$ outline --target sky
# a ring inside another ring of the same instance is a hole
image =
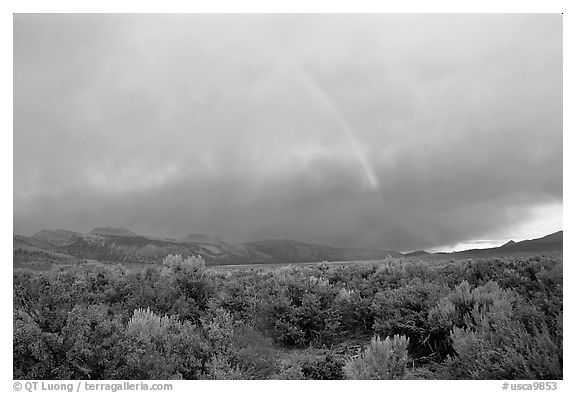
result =
[[[145,235],[180,238],[190,233],[207,233],[235,243],[277,237],[335,246],[401,250],[447,250],[485,247],[544,235],[562,229],[562,15],[550,14],[162,14],[123,15],[119,14],[15,14],[14,19],[14,232],[28,235],[47,228],[85,232],[100,226],[121,226]]]

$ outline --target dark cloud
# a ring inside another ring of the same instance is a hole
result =
[[[336,245],[410,250],[454,245],[465,241],[508,238],[529,222],[536,228],[541,210],[556,205],[554,221],[547,217],[542,230],[561,224],[562,186],[562,23],[560,15],[15,15],[14,24],[14,231],[29,233],[45,228],[66,228],[83,231],[102,225],[125,226],[142,233],[179,237],[191,232],[207,232],[237,241],[279,237]]]

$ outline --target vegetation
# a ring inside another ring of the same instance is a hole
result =
[[[408,355],[407,348],[409,339],[404,336],[395,335],[392,340],[388,337],[383,341],[378,337],[373,338],[369,346],[359,358],[350,360],[345,366],[345,370],[346,376],[350,379],[360,379],[364,380],[381,379],[401,379],[405,376],[408,359]]]
[[[375,264],[292,266],[241,268],[206,267],[201,258],[168,256],[163,262],[139,271],[131,271],[122,266],[79,266],[72,268],[55,268],[46,272],[14,271],[14,367],[14,379],[444,379],[562,379],[562,260],[557,257],[537,257],[431,262],[390,259]]]

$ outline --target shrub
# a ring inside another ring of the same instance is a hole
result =
[[[466,316],[467,324],[466,328],[454,327],[450,335],[456,355],[450,356],[444,363],[448,378],[469,379],[562,379],[562,349],[556,345],[545,324],[536,319],[529,325],[530,331],[526,327],[524,322],[510,309],[510,304],[502,300],[492,304],[491,308],[480,309],[476,307]]]
[[[72,371],[71,379],[113,379],[121,377],[118,373],[124,355],[120,349],[119,345],[124,336],[125,328],[119,319],[110,314],[108,305],[78,305],[69,314],[67,322],[62,332],[63,342],[63,349],[66,353],[66,362]]]
[[[204,371],[204,364],[207,360],[209,355],[209,348],[196,327],[187,321],[181,322],[174,316],[167,316],[161,317],[148,310],[136,309],[128,324],[126,333],[127,339],[125,345],[127,368],[126,372],[127,378],[138,379],[197,379],[201,377]]]
[[[54,346],[59,347],[61,344],[55,334],[43,332],[38,325],[27,313],[18,310],[14,310],[13,317],[13,326],[14,330],[13,341],[13,373],[14,379],[56,379],[60,378],[69,379],[69,373],[63,374],[57,370],[60,366],[54,357],[50,347]]]
[[[378,336],[374,337],[368,347],[359,358],[353,359],[347,362],[344,367],[345,374],[348,379],[402,379],[405,375],[408,358],[407,348],[409,340],[404,336],[395,335],[391,340],[388,336],[383,342]]]
[[[281,362],[279,365],[279,371],[275,374],[271,376],[271,379],[276,380],[300,380],[305,379],[300,365],[292,363],[288,361],[286,362]]]
[[[340,380],[344,379],[343,362],[330,354],[328,354],[323,358],[312,361],[308,360],[301,366],[302,373],[305,379],[320,380]]]
[[[195,257],[191,256],[184,259],[181,255],[169,255],[163,259],[163,267],[162,276],[167,277],[172,288],[176,289],[181,297],[185,304],[179,303],[179,313],[182,318],[190,320],[196,323],[199,322],[208,306],[208,302],[214,293],[213,283],[205,270],[205,263],[202,257]]]
[[[237,364],[236,366],[231,364],[227,356],[221,353],[217,353],[212,356],[207,366],[207,379],[222,380],[239,380],[246,379]]]
[[[335,306],[334,299],[339,292],[324,278],[313,275],[307,276],[304,271],[297,275],[290,275],[291,270],[281,270],[281,273],[275,273],[275,279],[265,291],[265,302],[262,307],[264,329],[269,331],[276,342],[286,347],[327,346],[334,343],[339,337],[341,329],[341,316]]]
[[[447,288],[431,283],[426,283],[417,278],[402,287],[378,292],[374,297],[371,307],[374,317],[373,329],[375,334],[385,336],[403,335],[410,339],[409,352],[412,357],[430,356],[434,349],[433,345],[428,345],[430,329],[428,318],[428,313],[440,297],[447,292]]]
[[[129,321],[127,327],[127,334],[140,340],[145,341],[150,340],[154,337],[160,337],[166,335],[170,326],[175,323],[179,323],[176,317],[169,317],[167,316],[161,317],[157,315],[148,308],[146,309],[138,309],[134,310],[133,315]]]
[[[252,327],[241,321],[234,321],[230,313],[220,308],[215,310],[211,320],[204,321],[206,335],[211,343],[214,354],[208,367],[209,378],[218,379],[263,379],[269,377],[278,370],[277,364],[272,346],[271,340],[264,337]]]
[[[390,260],[378,265],[331,265],[241,269],[205,268],[202,258],[170,255],[160,264],[143,269],[127,270],[111,266],[62,268],[40,273],[14,271],[14,351],[14,379],[131,378],[304,379],[336,379],[344,375],[349,378],[505,378],[509,379],[562,378],[562,259],[554,257],[455,261],[432,263]],[[339,360],[352,355],[374,335],[390,337],[383,341],[375,338],[360,357],[346,363],[346,373]],[[408,358],[413,362],[410,370],[403,371]]]
[[[501,289],[497,283],[491,281],[474,289],[465,281],[439,302],[429,313],[429,319],[436,332],[446,333],[451,351],[444,363],[443,377],[453,379],[554,379],[562,376],[562,361],[561,348],[555,342],[556,337],[550,334],[542,312],[529,305],[513,291]]]
[[[196,271],[205,268],[205,263],[204,259],[200,256],[195,257],[191,256],[184,258],[180,255],[174,255],[170,254],[163,259],[162,265],[171,270],[176,271],[182,270],[187,271]]]
[[[510,291],[501,289],[496,282],[491,281],[474,289],[466,280],[456,287],[445,297],[439,300],[436,305],[429,310],[428,317],[428,322],[430,326],[430,332],[427,341],[438,353],[442,359],[455,355],[450,335],[454,327],[461,328],[471,327],[473,323],[470,316],[485,313],[491,310],[493,314],[512,315],[512,305],[517,299],[516,295]]]
[[[562,367],[561,350],[553,343],[545,329],[536,335],[531,335],[517,322],[510,320],[500,322],[491,326],[485,324],[481,327],[464,329],[455,328],[451,335],[456,354],[445,361],[445,377],[452,379],[562,379]]]

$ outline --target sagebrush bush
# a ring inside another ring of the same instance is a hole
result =
[[[537,319],[531,326],[532,332],[528,331],[522,320],[518,319],[511,309],[511,304],[503,299],[493,303],[491,307],[482,309],[477,306],[466,316],[466,328],[454,327],[450,335],[455,353],[446,360],[444,364],[449,378],[476,379],[560,379],[562,375],[562,349],[556,345],[545,324],[538,324]]]
[[[470,319],[474,315],[485,314],[490,310],[494,316],[498,313],[509,316],[513,314],[512,305],[517,299],[516,295],[511,291],[501,289],[498,284],[492,281],[476,288],[472,287],[467,281],[463,281],[444,297],[439,300],[436,305],[430,308],[428,313],[429,335],[428,341],[435,347],[441,358],[454,355],[454,350],[450,336],[453,328],[461,328],[472,327],[475,323]]]
[[[448,339],[452,350],[443,364],[444,377],[452,379],[553,379],[561,376],[562,352],[551,336],[542,313],[533,307],[527,304],[512,291],[502,289],[494,280],[474,288],[465,280],[429,311],[429,320],[434,329],[448,333]]]
[[[174,255],[170,254],[164,258],[162,264],[166,267],[175,271],[182,270],[197,270],[205,268],[205,260],[200,256],[191,256],[184,258],[180,255]]]
[[[239,365],[232,365],[229,359],[226,355],[219,353],[215,353],[207,364],[207,372],[206,379],[223,380],[238,380],[247,379],[240,369]]]
[[[430,327],[428,319],[429,309],[447,292],[448,288],[430,283],[426,283],[417,278],[399,288],[382,290],[376,293],[372,302],[371,307],[374,317],[373,329],[374,333],[383,337],[398,335],[403,335],[410,339],[409,346],[409,352],[412,357],[419,357],[431,355],[436,349],[429,337]]]
[[[173,323],[178,323],[178,319],[174,316],[170,317],[166,316],[158,316],[148,308],[144,309],[139,308],[134,310],[133,314],[128,323],[127,328],[127,333],[128,335],[144,341],[150,340],[155,337],[160,337],[167,334],[168,330]]]
[[[266,379],[278,372],[278,366],[271,339],[265,337],[252,326],[241,320],[235,320],[230,312],[222,308],[210,309],[208,315],[201,319],[202,330],[210,349],[210,358],[206,365],[206,375],[202,378],[215,379]]]
[[[174,316],[167,316],[161,317],[148,310],[137,309],[128,323],[124,348],[126,352],[126,374],[132,379],[199,379],[204,372],[204,364],[210,355],[208,344],[197,327],[187,321],[181,322]]]
[[[272,375],[270,379],[277,380],[300,380],[305,379],[300,365],[287,362],[281,362],[278,367],[279,367],[279,371],[275,374]]]
[[[55,379],[59,376],[55,373],[57,365],[51,350],[50,340],[59,346],[58,337],[53,334],[43,332],[33,318],[25,312],[14,310],[13,315],[13,347],[14,369],[14,379],[42,379],[46,378]]]
[[[305,379],[320,380],[341,380],[345,378],[343,367],[345,363],[329,354],[319,359],[312,360],[308,360],[301,366],[302,373]]]
[[[119,346],[124,338],[125,327],[117,316],[112,315],[108,305],[78,305],[69,313],[66,325],[62,331],[63,347],[66,351],[66,361],[72,371],[71,379],[112,379],[121,377],[119,368],[123,360],[123,354]]]
[[[378,380],[402,379],[405,375],[408,362],[408,353],[407,349],[409,340],[404,336],[395,335],[391,340],[388,336],[384,341],[377,336],[373,338],[369,346],[358,358],[348,361],[343,368],[347,379]]]
[[[455,328],[451,335],[456,355],[450,357],[444,362],[446,377],[452,379],[562,379],[562,366],[561,351],[553,342],[545,330],[536,335],[531,335],[518,323],[510,319],[490,326],[485,325],[480,327],[463,329]]]
[[[180,306],[186,314],[180,316],[197,323],[200,321],[203,312],[207,309],[210,298],[214,295],[213,286],[213,282],[206,271],[204,259],[200,256],[197,257],[191,256],[184,258],[180,255],[169,255],[163,259],[163,268],[161,275],[167,278],[170,284],[181,296],[181,300],[185,302]]]
[[[562,259],[557,257],[520,257],[482,260],[423,262],[390,260],[379,264],[292,266],[273,268],[205,268],[201,258],[169,256],[160,264],[127,271],[116,267],[77,266],[38,273],[15,270],[14,275],[13,321],[14,379],[194,379],[198,378],[239,379],[336,379],[343,371],[348,378],[491,379],[541,379],[562,378]],[[359,358],[348,361],[344,371],[339,362],[357,353],[360,346],[376,335],[389,338],[384,340],[374,339]]]

